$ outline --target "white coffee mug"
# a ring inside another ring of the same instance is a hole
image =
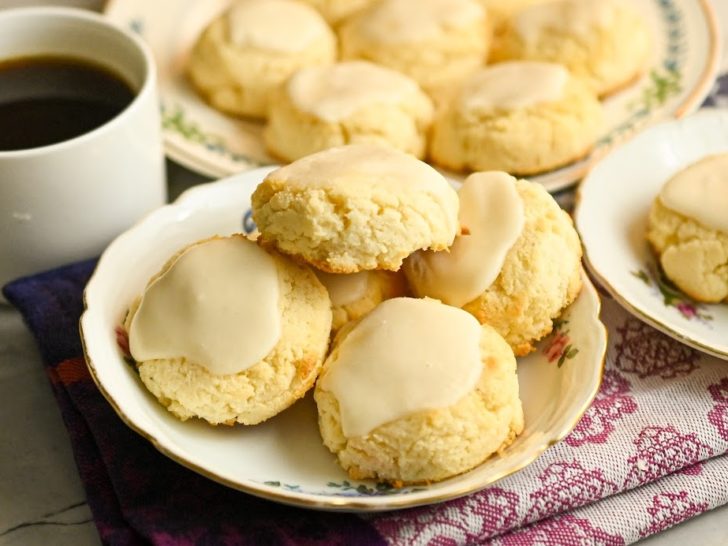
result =
[[[143,42],[130,32],[116,26],[97,14],[77,9],[50,7],[0,10],[0,61],[37,55],[69,57],[103,66],[122,77],[134,90],[135,98],[114,118],[88,133],[56,144],[19,151],[0,151],[0,286],[17,277],[97,255],[111,240],[143,215],[167,201],[155,67],[151,54]]]

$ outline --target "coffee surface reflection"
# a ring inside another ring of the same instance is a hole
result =
[[[32,56],[0,61],[0,152],[34,148],[58,143],[74,138],[99,127],[112,119],[128,106],[136,94],[122,78],[102,66],[70,57]]]

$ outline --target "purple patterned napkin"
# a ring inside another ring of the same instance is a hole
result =
[[[571,435],[524,470],[479,493],[447,503],[403,511],[363,516],[302,510],[272,503],[220,486],[167,459],[122,423],[94,385],[82,358],[77,324],[82,308],[81,293],[95,263],[86,262],[13,282],[4,289],[5,296],[20,310],[39,343],[47,371],[72,440],[75,457],[102,541],[116,545],[292,544],[313,545],[402,544],[444,546],[464,544],[541,545],[623,545],[662,530],[728,501],[728,364],[685,347],[635,319],[606,296],[602,316],[611,334],[604,381],[599,395]]]

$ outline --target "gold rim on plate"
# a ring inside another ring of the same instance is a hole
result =
[[[688,335],[679,332],[671,328],[666,324],[656,319],[646,312],[640,309],[633,304],[614,287],[597,269],[590,261],[584,247],[584,252],[583,259],[591,275],[595,277],[597,282],[623,307],[631,314],[654,328],[684,344],[709,355],[714,356],[722,360],[728,360],[728,353],[714,348],[694,339]]]

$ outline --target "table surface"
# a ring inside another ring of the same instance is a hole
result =
[[[0,303],[0,429],[3,433],[0,443],[0,546],[45,544],[83,546],[100,544],[73,458],[69,439],[41,363],[40,356],[31,335],[14,309]],[[686,542],[703,546],[728,545],[728,505],[704,514],[640,543],[646,546],[683,546]],[[169,194],[174,199],[183,189],[207,180],[168,161]],[[0,0],[1,8],[42,4],[71,5],[99,10],[104,0],[61,0],[41,2],[36,0]],[[728,37],[728,0],[713,0],[724,35]],[[724,46],[723,70],[728,72],[728,38]]]

